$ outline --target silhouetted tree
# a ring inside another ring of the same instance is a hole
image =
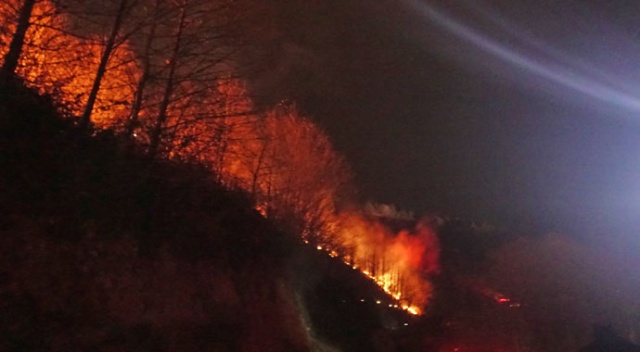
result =
[[[121,0],[114,16],[114,21],[109,35],[104,46],[91,89],[89,92],[88,99],[81,117],[80,123],[81,127],[86,128],[90,124],[91,114],[93,110],[102,79],[106,72],[108,63],[116,44],[117,39],[121,29],[124,18],[128,9],[127,7],[129,0]]]
[[[178,5],[179,9],[179,17],[175,35],[175,41],[168,60],[168,72],[163,94],[158,113],[150,138],[149,155],[153,158],[158,151],[163,129],[166,123],[168,116],[168,109],[175,88],[176,70],[183,40],[184,31],[186,23],[187,9],[186,9],[189,4],[189,0],[185,0],[182,4]]]
[[[159,24],[161,13],[161,0],[156,0],[153,7],[151,18],[151,22],[148,27],[148,32],[144,33],[144,43],[140,60],[141,68],[142,72],[136,86],[135,94],[133,98],[132,107],[126,124],[125,135],[129,138],[133,137],[134,132],[139,124],[139,116],[142,109],[143,101],[145,97],[145,90],[151,77],[152,64],[151,60],[152,50],[152,46],[156,37],[156,30]]]
[[[14,33],[9,46],[9,50],[5,53],[3,64],[0,68],[0,81],[4,81],[12,79],[14,76],[23,48],[27,31],[30,25],[31,17],[36,0],[23,0],[17,21],[15,33]]]

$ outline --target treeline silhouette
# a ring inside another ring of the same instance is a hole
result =
[[[127,150],[122,137],[109,130],[87,131],[59,115],[51,99],[15,82],[0,88],[0,159],[2,163],[0,170],[0,312],[0,351],[67,351],[71,350],[130,351],[166,350],[257,351],[306,350],[306,342],[284,266],[297,240],[279,232],[253,209],[246,193],[227,190],[212,179],[210,170],[198,164],[161,159],[150,160],[146,154]]]

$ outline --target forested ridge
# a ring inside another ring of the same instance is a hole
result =
[[[10,350],[141,350],[288,351],[316,349],[322,336],[349,350],[371,350],[372,333],[382,328],[371,303],[386,301],[392,316],[420,315],[432,293],[429,276],[437,271],[437,241],[427,222],[414,222],[415,228],[395,232],[365,213],[356,198],[349,167],[321,128],[299,112],[294,102],[283,100],[271,106],[256,106],[249,78],[258,75],[256,61],[277,33],[257,2],[184,0],[178,2],[122,0],[93,4],[78,1],[8,0],[0,2],[0,53],[3,57],[0,72],[2,180],[3,286],[5,317],[19,316],[23,319],[2,321],[2,343]],[[343,308],[330,307],[341,300],[322,290],[327,285],[342,287],[345,278],[367,289],[351,303],[376,295],[351,315],[351,323],[367,322],[351,337],[341,320]],[[333,262],[331,272],[341,278],[321,285],[305,276],[318,277],[326,264],[312,265],[318,256]],[[320,314],[326,325],[317,331],[310,322],[328,307],[332,314]]]
[[[406,345],[415,350],[421,348],[421,339],[398,327],[411,321],[413,334],[431,324],[396,308],[398,303],[364,274],[309,244],[297,233],[284,231],[257,210],[247,191],[229,189],[215,180],[210,169],[200,163],[153,158],[143,151],[129,148],[127,139],[111,130],[87,130],[59,114],[52,99],[14,81],[2,86],[0,157],[4,166],[1,171],[0,230],[0,351],[58,351],[81,350],[108,351],[372,351],[390,344]]]
[[[306,350],[306,341],[285,265],[297,241],[278,231],[251,207],[245,194],[226,190],[214,182],[206,169],[199,165],[161,160],[150,161],[146,155],[123,151],[123,140],[109,131],[96,131],[92,136],[58,115],[50,99],[18,85],[3,86],[0,113],[2,124],[0,184],[2,188],[0,234],[0,285],[2,320],[0,324],[0,351],[83,350],[119,351],[148,350],[184,351],[189,350],[233,351],[281,350]]]
[[[637,303],[640,281],[624,270],[640,265],[635,253],[596,248],[565,233],[515,233],[498,225],[439,214],[415,214],[392,205],[374,203],[358,190],[351,168],[321,126],[289,97],[265,91],[305,72],[289,73],[299,65],[321,65],[281,34],[291,19],[310,9],[307,1],[288,1],[285,5],[255,0],[110,0],[97,2],[73,0],[0,0],[0,351],[552,351],[576,351],[590,343],[633,346],[640,337],[640,310]],[[358,104],[360,92],[336,91]],[[410,172],[401,167],[388,173]],[[319,1],[316,11],[327,7]]]

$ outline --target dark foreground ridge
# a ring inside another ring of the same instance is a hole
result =
[[[163,160],[151,162],[136,151],[124,153],[123,140],[110,131],[83,132],[60,117],[51,101],[19,85],[0,88],[0,103],[0,191],[0,351],[306,351],[307,343],[285,266],[296,241],[279,232],[251,208],[242,193],[223,189],[211,181],[210,173],[200,166]]]
[[[434,282],[436,300],[430,304],[426,316],[415,317],[398,310],[380,288],[356,270],[302,242],[298,235],[284,233],[255,211],[248,195],[219,186],[210,170],[198,164],[157,158],[152,161],[140,148],[111,130],[80,129],[69,119],[63,118],[52,100],[18,84],[0,87],[0,351],[256,351],[363,351],[511,351],[524,340],[535,351],[634,351],[639,349],[609,328],[597,329],[591,341],[581,320],[556,319],[556,312],[566,309],[553,293],[555,286],[537,286],[501,285],[488,276],[520,279],[523,275],[498,275],[514,261],[512,256],[534,250],[534,240],[512,241],[509,248],[507,234],[490,226],[443,218],[439,229],[442,273]],[[508,247],[506,262],[494,253]],[[587,310],[576,310],[577,319]]]
[[[356,271],[302,243],[297,236],[284,234],[255,211],[244,193],[225,189],[216,183],[209,170],[199,165],[168,160],[151,160],[112,130],[83,130],[61,116],[53,101],[18,84],[0,87],[0,267],[0,351],[362,351],[385,350],[385,345],[407,346],[408,323],[416,325],[406,314],[389,308],[380,289]]]

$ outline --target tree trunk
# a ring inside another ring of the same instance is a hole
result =
[[[265,159],[268,146],[269,146],[269,141],[267,136],[265,136],[263,141],[262,147],[260,151],[255,169],[253,172],[252,178],[251,195],[254,201],[258,200],[257,194],[258,192],[258,182],[264,159]]]
[[[149,158],[154,159],[159,150],[159,147],[164,126],[168,117],[168,110],[171,98],[173,94],[174,86],[175,73],[177,65],[177,60],[181,46],[183,32],[186,20],[186,5],[181,7],[179,23],[176,34],[176,39],[169,63],[169,69],[167,82],[159,110],[156,122],[151,134],[151,139],[149,149]]]
[[[115,46],[117,37],[118,35],[123,21],[128,0],[121,0],[116,15],[112,29],[105,46],[99,64],[87,102],[80,123],[81,128],[86,129],[89,125],[91,121],[90,119],[100,87],[101,81],[107,69],[107,65]]]
[[[32,13],[36,0],[24,0],[20,12],[15,32],[10,44],[8,52],[5,55],[3,64],[0,70],[0,80],[4,83],[14,78],[19,59],[23,49],[26,33],[30,25],[30,21]]]
[[[155,4],[153,21],[151,25],[150,31],[144,46],[142,60],[143,70],[137,85],[136,91],[132,105],[131,111],[126,128],[126,137],[131,138],[139,122],[139,115],[144,97],[144,91],[147,83],[150,77],[150,58],[152,45],[155,38],[155,31],[156,31],[159,14],[160,0],[156,0]]]

